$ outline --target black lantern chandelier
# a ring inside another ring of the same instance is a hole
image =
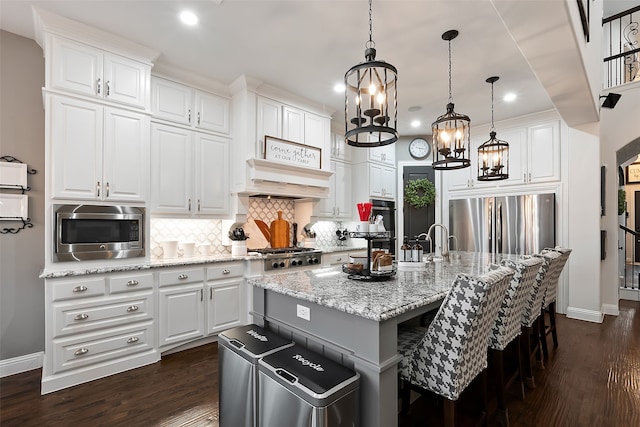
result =
[[[478,147],[478,181],[491,181],[504,180],[509,178],[509,145],[507,142],[497,139],[494,127],[494,83],[500,78],[496,76],[486,79],[486,82],[491,84],[491,118],[490,139]]]
[[[470,142],[470,117],[454,112],[454,104],[452,99],[451,80],[451,41],[459,35],[458,30],[450,30],[442,34],[442,39],[448,41],[449,45],[449,101],[447,105],[447,112],[438,118],[432,125],[433,151],[433,157],[432,168],[438,170],[451,170],[465,168],[471,165],[468,157]]]
[[[372,1],[369,0],[369,40],[366,44],[365,55],[366,61],[358,64],[349,69],[345,75],[345,140],[348,145],[359,147],[374,147],[386,145],[396,142],[398,138],[397,125],[397,69],[392,65],[380,60],[376,60],[376,53],[375,44],[372,39]]]

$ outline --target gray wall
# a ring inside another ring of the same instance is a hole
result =
[[[0,234],[0,361],[39,352],[44,350],[44,280],[37,278],[44,265],[44,196],[45,191],[44,126],[44,113],[41,89],[44,85],[44,62],[42,50],[34,41],[0,30],[0,156],[12,155],[36,170],[37,174],[28,176],[28,183],[32,189],[29,193],[29,211],[34,227],[23,230],[16,234]],[[1,222],[0,228],[13,227],[20,223]]]

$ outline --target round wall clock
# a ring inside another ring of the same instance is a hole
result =
[[[421,160],[425,159],[430,153],[431,147],[429,143],[426,139],[422,138],[415,138],[410,142],[409,147],[409,153],[414,159]]]

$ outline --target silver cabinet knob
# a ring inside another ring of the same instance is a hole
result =
[[[188,275],[186,274],[180,274],[178,277],[179,280],[184,280],[188,279]]]
[[[222,272],[222,274],[230,274],[230,270],[226,269],[225,268]]]
[[[134,312],[140,309],[139,308],[137,305],[132,305],[127,308],[127,312]]]
[[[130,337],[127,341],[128,344],[135,343],[139,341],[139,338],[137,337]]]
[[[78,321],[85,320],[89,317],[89,315],[85,313],[81,313],[83,314],[79,314],[74,317],[74,320]]]
[[[140,283],[136,280],[131,280],[127,282],[126,286],[136,286]]]
[[[80,285],[73,288],[73,292],[76,293],[87,291],[88,289],[87,287],[83,285]]]

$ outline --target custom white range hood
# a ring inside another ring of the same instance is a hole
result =
[[[241,196],[264,194],[302,199],[319,199],[328,197],[332,172],[330,166],[330,112],[310,101],[242,75],[231,84],[234,123],[232,151],[232,167],[231,188],[233,192]],[[306,145],[313,150],[318,150],[319,161],[317,165],[309,167],[271,159],[265,159],[265,134],[285,144],[289,143],[304,146],[309,142],[294,139],[314,138],[313,145]],[[287,135],[288,132],[296,133],[297,137]]]

